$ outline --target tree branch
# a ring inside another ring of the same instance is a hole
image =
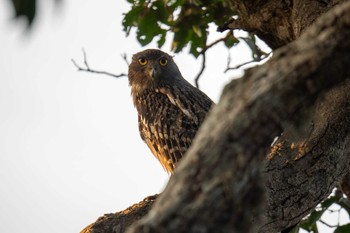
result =
[[[236,70],[246,65],[251,64],[257,62],[259,62],[269,57],[271,53],[271,52],[266,55],[261,57],[262,58],[257,59],[253,59],[253,60],[242,63],[233,67],[230,67],[230,55],[229,58],[227,60],[227,66],[225,70],[224,69],[224,73],[225,73],[231,70]]]
[[[92,69],[90,67],[87,61],[87,58],[86,53],[84,49],[82,49],[83,54],[84,58],[84,62],[85,68],[78,65],[74,59],[71,59],[71,60],[74,65],[78,70],[79,71],[89,72],[91,73],[102,74],[110,76],[117,78],[123,77],[128,75],[124,73],[119,74],[115,74],[108,72],[104,71],[100,71]],[[124,55],[123,58],[126,62],[128,65],[128,62],[126,58],[126,55]]]
[[[227,41],[226,40],[231,36],[232,32],[232,31],[231,31],[227,33],[225,37],[220,38],[213,42],[203,48],[199,54],[202,56],[202,63],[201,68],[199,72],[195,78],[195,85],[198,89],[199,87],[199,80],[200,78],[203,73],[206,66],[206,51],[210,48],[221,42]]]
[[[195,85],[198,89],[199,87],[199,80],[201,76],[204,71],[206,64],[206,54],[204,53],[200,54],[202,55],[202,63],[201,68],[195,79]]]
[[[82,230],[80,233],[102,233],[111,232],[120,233],[125,232],[128,227],[137,220],[141,219],[141,218],[147,214],[153,205],[158,195],[155,195],[147,197],[142,201],[122,211],[118,212],[114,214],[107,214],[97,219],[95,223],[91,224]]]
[[[233,33],[231,29],[226,35],[226,36],[223,37],[216,40],[208,45],[207,45],[201,50],[200,54],[204,54],[207,50],[219,43],[221,42],[225,42],[232,34]]]

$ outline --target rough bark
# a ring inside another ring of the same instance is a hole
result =
[[[275,51],[273,57],[264,65],[248,70],[242,79],[231,82],[225,89],[219,103],[211,112],[198,134],[193,144],[164,191],[158,198],[147,216],[132,226],[127,232],[277,232],[297,223],[328,195],[347,173],[350,162],[350,86],[349,82],[350,72],[350,1],[326,13],[296,41]],[[269,147],[275,136],[280,136],[276,143]],[[124,232],[107,230],[103,232]],[[94,229],[84,232],[96,232]]]
[[[276,49],[296,39],[321,15],[338,4],[347,0],[312,0],[308,1],[302,0],[286,0],[282,1],[270,0],[230,0],[239,14],[239,18],[232,21],[224,27],[219,29],[222,31],[226,29],[242,29],[246,31],[255,33],[273,49]]]
[[[96,222],[91,224],[82,230],[81,233],[104,233],[108,232],[119,233],[125,232],[126,230],[131,224],[140,219],[147,214],[153,205],[158,195],[154,195],[145,198],[144,200],[122,211],[112,214],[106,214],[96,220]]]

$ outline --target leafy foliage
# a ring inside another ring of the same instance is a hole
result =
[[[127,0],[132,5],[130,11],[125,14],[123,21],[124,31],[129,35],[131,29],[136,28],[137,39],[141,45],[146,45],[153,41],[157,37],[158,48],[164,45],[167,32],[173,32],[172,49],[175,52],[180,52],[185,46],[190,45],[190,53],[197,57],[203,49],[207,46],[208,30],[208,24],[213,23],[218,26],[221,26],[233,16],[237,14],[229,1],[221,0],[161,0],[149,1],[143,0],[135,1]],[[233,35],[225,40],[225,45],[229,48],[236,44],[238,40]]]
[[[331,228],[335,228],[334,233],[350,233],[350,223],[343,225],[339,225],[339,223],[335,225],[330,225],[322,221],[321,219],[323,215],[326,211],[332,211],[329,209],[333,206],[339,206],[348,213],[350,217],[350,204],[349,199],[343,198],[343,194],[340,190],[336,190],[335,195],[332,195],[325,200],[308,215],[305,219],[292,229],[290,233],[298,233],[302,229],[308,232],[318,233],[319,231],[317,224],[321,222]]]
[[[11,0],[16,19],[21,18],[25,18],[28,23],[28,27],[29,29],[32,25],[36,17],[37,13],[37,0]],[[61,3],[61,0],[53,0],[57,5]]]
[[[16,18],[21,17],[23,17],[27,19],[28,23],[28,25],[31,25],[35,17],[36,13],[36,0],[12,0],[13,7],[15,11],[15,14]]]

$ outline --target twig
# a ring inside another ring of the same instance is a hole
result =
[[[201,50],[200,54],[204,54],[208,49],[221,42],[223,42],[227,40],[232,33],[232,30],[231,30],[225,35],[227,36],[218,39],[210,44],[206,46]]]
[[[319,221],[323,224],[330,228],[334,228],[340,226],[338,225],[331,225],[327,223],[320,219]]]
[[[252,31],[252,28],[244,21],[239,17],[235,18],[233,18],[228,21],[221,26],[220,25],[217,29],[218,32],[223,32],[227,30],[231,30],[240,29],[247,31]]]
[[[254,59],[250,61],[242,63],[233,67],[230,67],[229,65],[231,60],[230,56],[229,56],[227,64],[227,67],[224,72],[225,73],[230,70],[235,70],[241,68],[241,67],[246,65],[249,64],[256,62],[259,62],[267,58],[270,54],[269,52],[267,55],[263,56],[258,59]]]
[[[100,71],[92,69],[90,67],[87,61],[87,58],[86,53],[84,49],[82,49],[84,60],[84,62],[85,68],[78,65],[74,59],[71,59],[71,60],[74,65],[78,70],[79,71],[89,72],[91,73],[102,74],[110,76],[117,78],[123,77],[128,75],[124,74],[126,73],[117,74],[119,75],[104,71]],[[125,57],[125,58],[123,57],[125,61],[127,62],[126,58],[126,54]]]
[[[202,55],[202,66],[200,70],[195,79],[195,84],[198,89],[199,87],[199,82],[198,84],[199,79],[203,72],[205,68],[206,64],[206,54],[204,53],[200,54]]]
[[[125,62],[126,62],[126,63],[128,67],[130,63],[129,62],[127,59],[127,57],[126,53],[121,54],[122,57]]]
[[[199,80],[206,66],[206,51],[210,48],[221,42],[223,42],[227,40],[232,33],[232,31],[229,31],[226,35],[225,37],[220,38],[208,45],[203,48],[199,54],[200,55],[202,55],[202,65],[200,70],[195,79],[195,84],[198,89],[199,87]]]

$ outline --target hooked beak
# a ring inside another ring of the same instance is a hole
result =
[[[153,81],[155,79],[159,71],[158,67],[154,66],[150,68],[148,72],[149,72],[149,75],[152,79]]]

